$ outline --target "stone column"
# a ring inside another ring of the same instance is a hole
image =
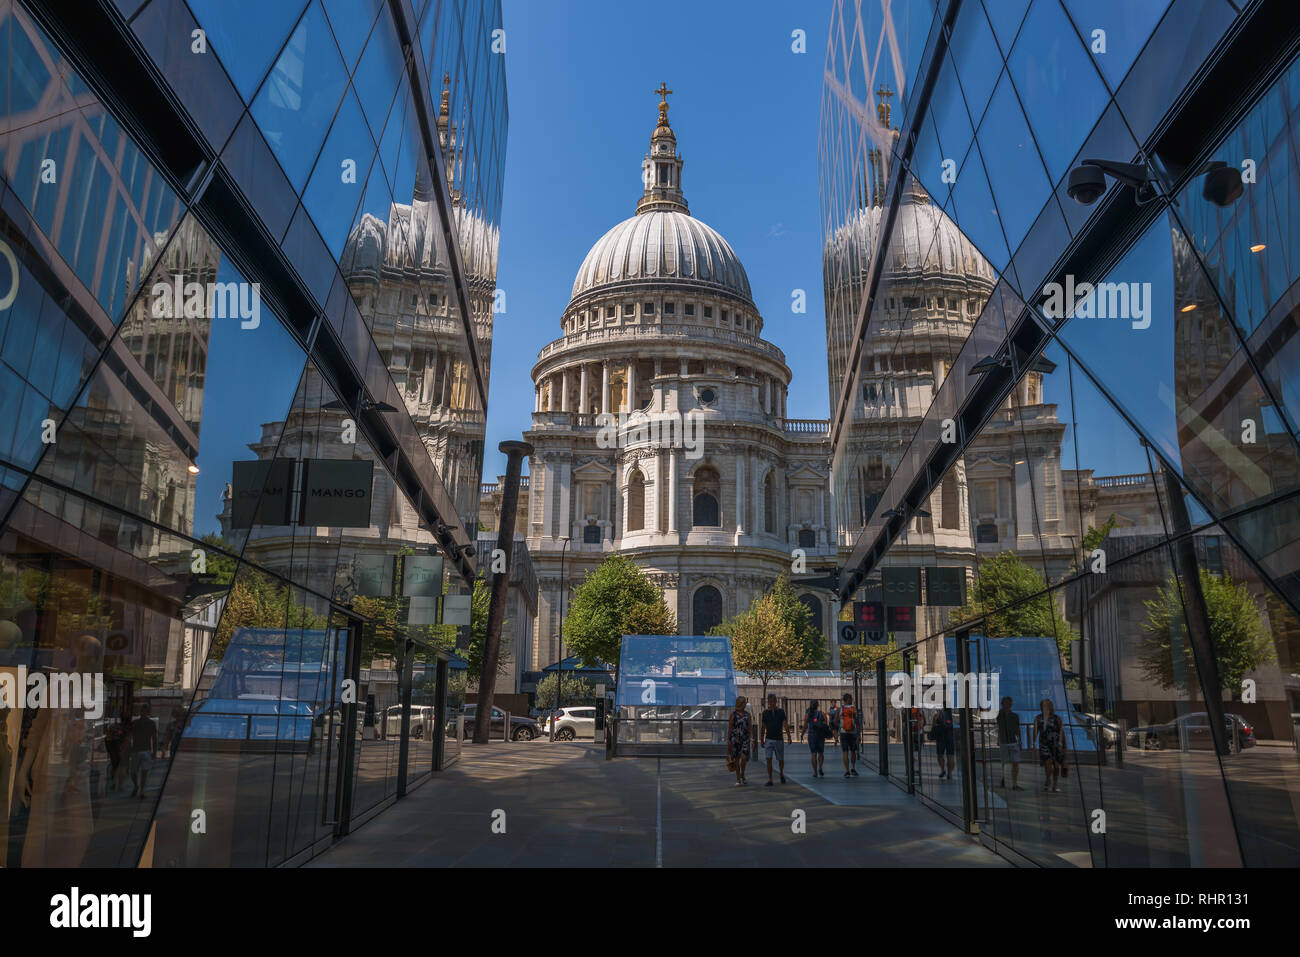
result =
[[[765,390],[764,397],[764,411],[769,416],[773,414],[773,407],[772,378],[764,376],[764,383]]]
[[[588,411],[587,399],[588,385],[588,365],[584,362],[580,368],[580,391],[578,412],[585,415]]]
[[[601,405],[600,412],[605,413],[610,413],[609,403],[610,399],[609,382],[609,364],[608,360],[604,360],[602,364],[602,390]]]
[[[561,372],[560,380],[561,384],[560,412],[568,412],[568,394],[569,374],[567,368]]]
[[[571,479],[572,465],[571,461],[565,461],[560,465],[559,486],[559,509],[559,528],[561,537],[572,537],[571,520],[571,500],[572,496]]]
[[[668,529],[669,533],[676,533],[678,529],[677,518],[678,483],[678,455],[675,449],[667,449],[668,459],[668,509],[667,513]]]
[[[636,360],[632,359],[628,361],[627,370],[627,411],[630,413],[636,410],[637,407],[635,398],[636,386],[635,375],[636,377]]]
[[[736,508],[735,525],[737,534],[744,534],[744,519],[746,499],[745,490],[745,457],[743,452],[738,452],[735,459],[736,465]]]
[[[652,403],[652,408],[657,411],[664,412],[665,405],[662,385],[659,381],[662,373],[661,359],[656,357],[654,361],[654,375],[655,379],[654,392]]]

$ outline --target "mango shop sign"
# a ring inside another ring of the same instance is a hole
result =
[[[374,463],[370,460],[347,460],[309,459],[304,462],[302,501],[300,524],[310,526],[326,526],[352,528],[369,526]]]

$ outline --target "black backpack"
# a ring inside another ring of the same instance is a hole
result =
[[[817,734],[825,738],[831,735],[831,730],[824,713],[819,710],[808,715],[808,723],[809,735]]]

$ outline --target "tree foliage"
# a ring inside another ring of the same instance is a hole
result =
[[[778,578],[769,594],[773,599],[781,619],[789,623],[794,630],[796,638],[804,652],[805,668],[815,668],[824,666],[828,659],[825,637],[813,622],[811,610],[799,598],[792,587],[787,574],[783,572]]]
[[[1067,656],[1075,632],[1061,614],[1051,595],[1045,591],[1046,583],[1041,573],[1024,563],[1015,552],[1005,551],[980,563],[967,604],[951,613],[949,623],[953,624],[985,616],[982,634],[991,638],[1018,636],[1054,636],[1062,656]]]
[[[1201,568],[1199,575],[1210,624],[1210,638],[1218,668],[1222,691],[1239,694],[1245,673],[1276,660],[1275,650],[1261,619],[1259,608],[1247,585]],[[1196,671],[1185,626],[1184,607],[1178,581],[1172,573],[1153,599],[1144,602],[1148,614],[1142,625],[1144,634],[1138,658],[1145,676],[1165,688],[1180,687],[1186,691]]]
[[[772,591],[755,599],[748,610],[734,619],[734,627],[730,635],[735,669],[761,682],[765,697],[768,684],[774,679],[798,670],[808,667],[807,651],[794,625],[788,616],[788,610]]]
[[[574,674],[565,674],[563,678],[563,704],[568,705],[595,703],[595,686],[585,677]],[[556,707],[557,677],[556,673],[548,673],[536,684],[535,703],[538,708]]]
[[[677,634],[677,623],[660,590],[628,556],[614,552],[591,572],[575,590],[563,625],[563,635],[566,646],[586,667],[598,667],[607,662],[618,662],[622,635],[651,634],[673,635]]]

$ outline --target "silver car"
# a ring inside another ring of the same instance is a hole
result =
[[[594,738],[596,710],[595,706],[575,706],[558,709],[551,719],[555,725],[554,737],[559,740],[572,740],[578,737],[587,737]]]

